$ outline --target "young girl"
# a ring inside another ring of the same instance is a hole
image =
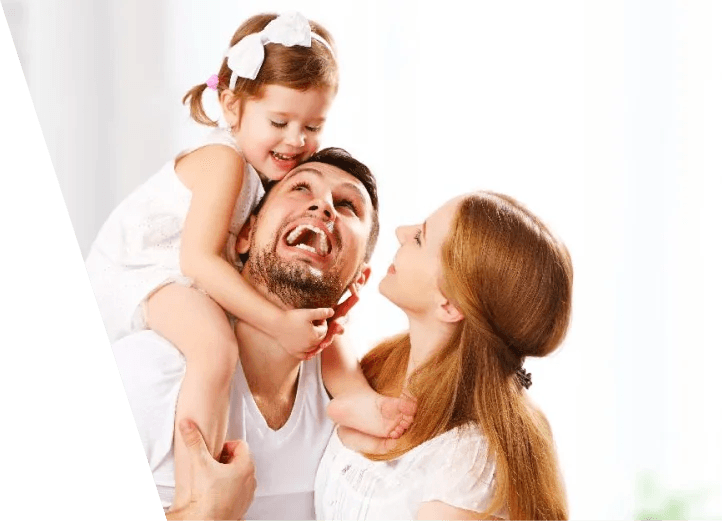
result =
[[[240,276],[233,252],[238,232],[270,182],[278,180],[317,150],[320,133],[338,86],[338,70],[330,35],[324,28],[296,13],[284,15],[257,15],[240,25],[217,75],[190,90],[182,100],[189,103],[192,117],[201,124],[217,126],[204,112],[201,97],[206,88],[217,89],[223,117],[230,129],[217,128],[195,147],[178,155],[119,205],[101,229],[85,262],[111,342],[142,328],[151,328],[174,344],[186,357],[187,367],[177,406],[176,418],[192,418],[197,422],[212,453],[218,455],[225,437],[230,386],[238,358],[238,347],[227,313],[273,336],[290,354],[304,359],[327,343],[342,328],[326,324],[335,312],[331,309],[282,310],[265,299]],[[355,364],[349,364],[350,355],[332,344],[322,363],[333,364],[328,389],[335,396],[341,395],[342,422],[377,436],[399,436],[409,424],[415,408],[411,401],[377,395],[371,390]],[[185,502],[188,491],[188,460],[184,444],[175,444],[176,502]],[[349,407],[348,402],[358,400],[358,407]]]

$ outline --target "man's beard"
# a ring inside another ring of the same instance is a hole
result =
[[[339,274],[333,271],[323,272],[300,261],[292,262],[278,257],[273,244],[266,249],[258,249],[252,240],[247,266],[251,278],[256,285],[265,286],[271,294],[275,295],[285,304],[295,309],[310,308],[332,307],[336,304],[345,290],[347,285],[340,280]]]

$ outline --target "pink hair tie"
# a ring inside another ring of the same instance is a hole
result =
[[[209,78],[206,83],[207,87],[213,90],[217,90],[219,82],[218,74],[214,74],[209,77]]]

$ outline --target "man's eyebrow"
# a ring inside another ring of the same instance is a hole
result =
[[[314,168],[310,167],[301,167],[290,173],[283,180],[287,180],[299,174],[307,172],[313,174],[318,177],[324,177],[322,173],[318,170]],[[341,187],[348,189],[354,192],[355,196],[365,203],[366,201],[363,191],[355,184],[351,182],[346,181],[341,184]]]
[[[342,187],[346,188],[354,192],[355,196],[366,206],[366,198],[364,197],[364,193],[356,184],[349,182],[343,182]]]
[[[316,169],[309,167],[301,167],[288,174],[284,179],[287,180],[297,175],[305,172],[309,172],[314,174],[319,177],[323,177],[320,171]]]

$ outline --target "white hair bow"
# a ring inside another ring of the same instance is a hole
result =
[[[330,44],[320,36],[311,32],[308,20],[301,14],[296,12],[282,14],[268,23],[264,29],[260,32],[247,35],[230,48],[226,53],[227,63],[232,72],[229,87],[234,90],[238,76],[249,79],[255,79],[263,63],[265,55],[264,45],[268,43],[277,43],[289,47],[297,45],[307,47],[311,47],[311,38],[316,39],[328,48],[333,55]]]

